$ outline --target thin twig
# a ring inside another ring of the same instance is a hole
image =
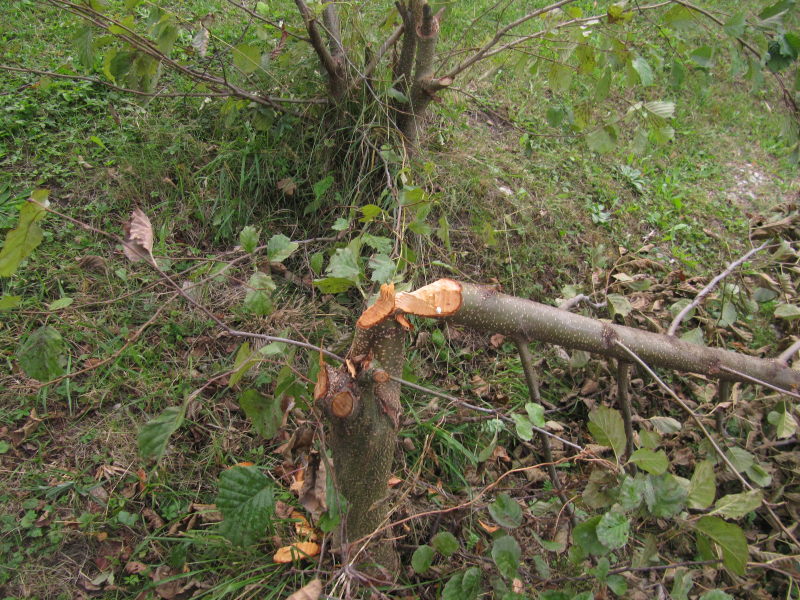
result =
[[[800,399],[800,394],[774,385],[762,380],[742,372],[720,364],[719,369],[751,382],[768,388],[780,393],[788,395],[792,397]]]
[[[618,360],[617,367],[618,403],[622,413],[626,439],[625,457],[629,459],[634,450],[634,436],[632,424],[632,411],[629,388],[630,376],[630,364],[626,361]]]
[[[667,335],[674,336],[678,328],[683,320],[690,311],[697,307],[708,294],[715,289],[718,284],[753,255],[768,246],[768,241],[758,247],[752,249],[736,260],[730,263],[727,268],[712,279],[696,296],[693,301],[683,308],[673,320],[667,331]]]
[[[800,349],[800,340],[797,340],[788,348],[778,356],[776,360],[787,366],[789,361]]]

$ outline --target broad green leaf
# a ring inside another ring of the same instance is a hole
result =
[[[95,58],[94,53],[94,46],[93,27],[89,25],[85,25],[79,29],[73,38],[73,41],[77,50],[77,57],[79,62],[84,68],[89,69],[93,68]]]
[[[595,468],[591,471],[588,482],[584,489],[582,496],[585,503],[592,508],[603,508],[609,506],[614,503],[617,495],[618,481],[616,475],[606,469]]]
[[[612,318],[618,315],[624,317],[628,315],[632,310],[632,306],[629,300],[624,296],[617,294],[608,294],[607,298],[609,310]]]
[[[282,262],[292,254],[300,245],[296,242],[292,242],[287,236],[280,234],[276,234],[270,238],[267,244],[267,253],[268,259],[272,262]]]
[[[763,498],[763,492],[760,490],[750,490],[743,493],[735,494],[729,494],[718,499],[714,506],[714,509],[708,514],[719,514],[726,518],[737,519],[742,517],[755,510],[761,505]]]
[[[354,282],[351,279],[332,277],[314,280],[313,284],[319,288],[322,293],[329,294],[335,294],[344,292],[354,286]]]
[[[233,57],[234,65],[245,74],[251,73],[259,68],[261,59],[261,54],[258,48],[244,43],[236,46],[233,50]]]
[[[682,5],[677,4],[672,6],[669,10],[664,13],[662,19],[665,24],[675,30],[684,30],[689,29],[695,25],[696,15],[689,9]]]
[[[577,525],[573,531],[573,541],[587,554],[597,555],[601,556],[607,554],[610,550],[599,539],[597,533],[597,526],[602,516],[595,516]]]
[[[758,18],[765,23],[769,22],[775,24],[779,23],[787,12],[793,8],[795,3],[794,0],[779,0],[778,2],[765,8],[758,14]]]
[[[590,412],[588,428],[597,443],[603,445],[611,447],[618,459],[624,451],[626,443],[626,439],[622,417],[619,411],[603,406],[599,406]]]
[[[595,88],[595,102],[600,103],[606,100],[609,94],[612,80],[612,74],[611,69],[606,69],[602,77],[598,81]]]
[[[256,271],[250,278],[248,282],[248,290],[245,296],[244,305],[245,309],[258,316],[264,316],[271,313],[273,309],[273,304],[271,298],[271,294],[276,288],[276,287],[270,276],[260,271]]]
[[[138,434],[138,447],[140,455],[146,459],[160,460],[165,450],[170,437],[181,425],[184,419],[184,408],[180,406],[173,406],[167,408],[159,415],[141,427]]]
[[[625,511],[631,511],[637,509],[642,503],[645,484],[645,479],[641,473],[634,477],[626,476],[620,485],[617,500],[621,508]]]
[[[381,254],[387,255],[391,253],[394,245],[394,240],[381,236],[375,236],[365,233],[360,236],[364,244],[372,248]]]
[[[725,301],[722,306],[722,309],[717,324],[720,327],[728,327],[736,322],[738,314],[733,302],[729,301]]]
[[[642,105],[647,111],[660,118],[665,119],[669,119],[674,117],[675,107],[675,103],[666,101],[652,101],[650,102],[646,102]]]
[[[535,403],[526,403],[525,408],[531,423],[535,426],[541,428],[545,428],[546,424],[544,416],[544,408],[542,405]]]
[[[628,585],[626,579],[621,575],[613,574],[608,576],[605,583],[613,593],[620,597],[624,597],[628,589]]]
[[[254,226],[248,225],[242,229],[239,235],[239,241],[242,248],[246,253],[253,253],[258,244],[259,236],[259,231]]]
[[[373,270],[371,280],[380,283],[387,283],[391,280],[395,273],[396,267],[394,261],[388,256],[384,254],[377,254],[372,256],[368,262],[368,267]]]
[[[677,568],[673,580],[673,585],[669,596],[674,600],[688,600],[688,595],[693,585],[693,576],[695,572],[685,568]]]
[[[43,239],[43,233],[38,224],[46,215],[45,209],[33,202],[27,202],[21,206],[18,226],[7,233],[4,245],[0,253],[0,277],[9,277],[15,272],[22,260],[30,256]],[[38,189],[33,192],[32,199],[45,207],[49,206],[47,190]]]
[[[325,534],[335,530],[339,525],[343,516],[346,512],[347,508],[347,503],[346,499],[336,488],[333,474],[328,470],[326,473],[326,504],[328,509],[320,518],[319,523],[319,527]]]
[[[792,304],[779,304],[774,311],[774,317],[787,320],[794,320],[800,318],[800,307]]]
[[[19,305],[22,299],[22,296],[4,295],[0,297],[0,312],[6,311],[14,308]]]
[[[517,414],[512,414],[511,416],[515,423],[515,429],[518,436],[525,441],[530,441],[533,436],[533,432],[532,425],[529,419],[525,416]]]
[[[312,185],[312,190],[314,194],[316,200],[320,200],[330,188],[334,182],[333,176],[329,175],[324,178],[318,181]]]
[[[497,496],[494,502],[489,505],[489,512],[495,522],[504,527],[512,529],[520,526],[523,518],[522,511],[517,501],[506,493],[502,493]]]
[[[698,509],[704,509],[708,507],[713,503],[716,493],[716,482],[713,464],[707,459],[696,464],[695,469],[690,482],[687,499],[687,504],[689,508]]]
[[[652,450],[656,450],[661,443],[661,434],[655,431],[645,430],[647,429],[641,429],[639,432],[639,439],[641,447],[648,448]]]
[[[548,83],[555,93],[565,93],[569,91],[570,86],[574,72],[572,68],[558,62],[553,62],[548,72]]]
[[[646,87],[652,85],[654,81],[654,75],[652,69],[647,61],[642,56],[637,56],[632,60],[631,65],[636,72],[642,85]]]
[[[409,98],[402,92],[396,88],[391,87],[386,90],[387,95],[394,100],[398,102],[406,104],[410,102]]]
[[[628,462],[635,464],[642,469],[654,475],[660,475],[666,472],[669,465],[669,459],[664,451],[654,451],[646,448],[642,448],[633,452]]]
[[[171,18],[159,23],[154,30],[154,34],[156,37],[156,43],[160,51],[165,55],[169,55],[180,33],[178,28]]]
[[[459,548],[459,543],[456,537],[451,533],[447,531],[441,531],[434,536],[431,541],[432,546],[441,554],[446,557],[448,557],[455,553]]]
[[[628,541],[630,530],[630,521],[624,514],[614,511],[610,511],[603,514],[596,526],[596,534],[599,542],[608,548],[613,550],[623,547]]]
[[[48,309],[52,311],[56,311],[67,307],[71,305],[74,301],[74,299],[70,297],[63,297],[52,302],[48,305]]]
[[[658,476],[650,475],[646,476],[643,496],[648,509],[653,516],[663,518],[675,516],[684,509],[688,490],[683,487],[673,475],[667,473]]]
[[[255,357],[255,353],[251,351],[250,342],[245,342],[239,347],[234,361],[233,370],[228,382],[229,387],[235,386],[248,371],[253,366],[258,363],[258,359]]]
[[[315,275],[321,274],[324,262],[324,254],[321,252],[316,252],[309,258],[309,264],[312,271]]]
[[[705,346],[704,334],[702,328],[698,326],[692,329],[691,329],[680,335],[680,340],[688,342],[700,346]]]
[[[747,541],[741,528],[734,524],[728,523],[716,516],[704,516],[697,521],[695,525],[696,530],[705,535],[716,543],[722,551],[723,564],[737,575],[744,576],[748,555]]]
[[[702,46],[690,52],[689,57],[695,64],[704,69],[707,69],[711,67],[713,63],[713,49],[709,46]]]
[[[326,273],[329,277],[348,280],[354,283],[358,283],[361,273],[361,269],[358,262],[358,259],[352,248],[348,246],[349,247],[337,249],[327,268]]]
[[[760,487],[766,487],[770,485],[772,481],[772,477],[763,466],[755,462],[752,466],[745,471],[746,475],[750,478],[753,483]]]
[[[778,439],[782,439],[790,437],[797,431],[797,423],[786,404],[782,402],[777,406],[778,410],[768,412],[767,421],[776,428],[776,435]]]
[[[239,399],[239,403],[246,416],[250,419],[256,432],[267,440],[273,439],[281,425],[283,417],[280,399],[276,397],[268,398],[264,396],[255,389],[248,389],[242,393]]]
[[[271,481],[254,466],[234,466],[222,472],[219,479],[219,489],[215,504],[223,516],[222,532],[233,544],[242,546],[252,544],[265,536],[267,527],[271,521],[274,504],[273,486]]]
[[[412,567],[417,574],[424,574],[429,569],[432,563],[434,555],[434,548],[427,545],[419,545],[413,553],[411,561]]]
[[[740,12],[730,17],[726,22],[724,26],[725,32],[732,37],[736,38],[740,37],[744,34],[746,23],[744,13]]]
[[[671,417],[653,416],[649,420],[656,430],[662,434],[670,434],[675,433],[681,430],[682,424],[677,420]]]
[[[589,148],[593,151],[600,153],[606,153],[614,149],[617,139],[617,133],[615,128],[611,126],[604,126],[589,133],[586,137],[586,141]]]
[[[728,459],[737,470],[739,473],[744,472],[751,468],[755,462],[755,457],[749,452],[741,448],[735,446],[728,449],[725,454]]]
[[[463,572],[454,574],[447,583],[442,593],[441,600],[477,600],[481,586],[481,570],[477,567],[472,567]]]
[[[491,551],[492,557],[500,573],[509,579],[516,577],[521,554],[521,550],[517,541],[511,535],[506,535],[494,540]]]
[[[58,331],[50,326],[42,326],[31,333],[23,340],[16,351],[16,355],[21,367],[26,375],[41,382],[47,382],[63,374],[66,361],[66,346],[62,337]]]

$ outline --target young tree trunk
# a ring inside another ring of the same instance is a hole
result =
[[[450,323],[464,325],[486,333],[501,333],[519,340],[535,340],[588,351],[625,362],[630,358],[620,343],[632,351],[651,366],[703,374],[723,380],[759,381],[794,392],[800,387],[800,373],[778,360],[761,359],[721,349],[699,346],[676,338],[592,319],[550,306],[500,293],[492,288],[443,279],[410,293],[395,293],[392,286],[383,286],[379,300],[360,316],[346,365],[338,369],[326,368],[323,385],[317,395],[330,419],[329,443],[333,456],[336,484],[349,503],[344,526],[337,539],[343,546],[364,538],[385,524],[390,507],[385,500],[395,446],[400,409],[400,385],[390,378],[401,378],[404,360],[403,330],[411,327],[405,314],[445,319]],[[397,556],[385,533],[371,540],[369,558],[358,562],[377,562],[392,572],[397,564]]]

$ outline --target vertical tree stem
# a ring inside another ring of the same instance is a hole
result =
[[[630,376],[630,363],[622,360],[617,360],[617,369],[618,401],[622,413],[626,437],[626,442],[625,457],[629,458],[633,452],[634,448],[634,435],[632,425],[632,413],[629,390]]]
[[[730,400],[732,389],[732,381],[725,379],[719,381],[717,392],[717,407],[715,410],[715,422],[717,431],[722,435],[724,435],[725,424],[724,423],[724,410],[718,406]]]

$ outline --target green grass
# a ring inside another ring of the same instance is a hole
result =
[[[236,462],[253,461],[279,483],[281,500],[294,503],[277,449],[300,424],[316,426],[305,387],[282,435],[270,441],[259,438],[239,409],[237,393],[222,384],[209,386],[199,396],[159,467],[140,460],[135,433],[146,421],[232,367],[240,341],[218,335],[209,320],[176,299],[134,343],[125,343],[171,296],[163,287],[141,291],[157,278],[143,267],[130,264],[109,241],[48,215],[43,244],[13,278],[0,280],[0,293],[23,296],[21,308],[0,315],[0,591],[8,597],[68,598],[77,587],[114,599],[150,593],[158,565],[206,598],[283,598],[314,576],[315,566],[279,567],[270,560],[277,546],[292,538],[286,522],[251,549],[234,548],[190,507],[215,502],[219,472]],[[659,282],[670,270],[708,276],[745,249],[751,215],[767,214],[797,191],[795,166],[790,165],[771,88],[754,93],[739,81],[691,70],[681,91],[656,83],[647,98],[676,100],[675,140],[634,155],[627,141],[608,155],[593,154],[570,128],[548,124],[546,111],[584,93],[580,88],[555,98],[542,77],[520,74],[511,63],[486,64],[436,106],[425,146],[404,168],[409,180],[428,189],[434,202],[428,221],[433,231],[448,224],[450,248],[434,235],[407,234],[418,259],[410,271],[416,285],[446,275],[479,282],[497,282],[508,292],[553,304],[567,284],[604,297],[607,271],[622,260],[619,249],[666,267],[624,267]],[[338,182],[316,214],[303,215],[315,184],[333,170],[328,146],[337,142],[287,118],[265,133],[221,101],[163,98],[144,103],[94,84],[0,73],[0,105],[0,230],[13,226],[17,206],[34,187],[49,187],[54,208],[115,234],[134,205],[145,209],[156,227],[156,255],[170,257],[173,275],[232,249],[244,224],[297,239],[332,235],[331,225],[352,208],[376,201],[368,184],[350,189]],[[498,425],[423,394],[405,393],[401,436],[411,441],[396,469],[410,492],[397,517],[466,502],[510,466],[532,460],[510,431],[500,430],[496,442],[510,457],[479,464],[476,458],[492,441]],[[453,334],[436,325],[420,323],[408,374],[475,402],[521,415],[528,399],[519,362],[508,343],[495,348],[482,336]],[[351,294],[327,299],[279,279],[279,312],[259,319],[242,310],[246,282],[254,265],[245,261],[231,279],[208,284],[203,300],[236,327],[306,339],[343,350],[362,299]],[[0,5],[0,61],[53,70],[70,60],[75,25],[31,1]],[[433,599],[453,569],[480,563],[492,539],[478,521],[488,522],[488,496],[455,516],[416,522],[401,550],[406,565],[416,544],[428,542],[434,526],[453,529],[465,549],[434,574],[419,578],[404,569],[399,592]],[[587,405],[576,392],[593,377],[609,395],[608,364],[593,360],[586,369],[571,368],[550,348],[540,347],[543,398],[559,409],[547,417],[565,424],[569,435],[585,444]],[[113,355],[112,360],[80,376],[38,390],[19,370],[16,352],[21,339],[45,323],[57,328],[68,343],[71,373]],[[549,541],[556,533],[558,511],[547,483],[532,486],[522,475],[500,489],[516,494],[526,507],[546,507],[521,535],[535,549],[531,531]],[[274,65],[280,91],[293,79],[304,82],[303,92],[322,93],[308,54],[293,46]],[[458,25],[488,4],[454,3],[441,31],[445,50],[460,33]],[[288,360],[277,356],[246,381],[271,393]],[[329,241],[310,242],[288,264],[301,277],[310,276],[309,256],[334,248]],[[561,465],[569,492],[579,495],[589,474],[585,465]],[[187,21],[227,4],[199,0],[180,6]],[[754,349],[776,343],[776,329],[760,326],[749,344]],[[654,387],[638,382],[643,412],[662,401]],[[558,554],[549,565],[555,576],[572,576],[577,567]],[[240,28],[222,17],[219,38],[233,43]],[[302,375],[317,358],[299,352],[291,364]],[[299,186],[295,197],[278,192],[277,181],[289,177]],[[72,306],[53,312],[46,305],[62,297],[74,298]],[[149,564],[148,573],[125,572],[126,563]],[[89,255],[104,258],[98,269],[80,262]],[[475,375],[491,390],[480,398]],[[336,570],[326,562],[320,575],[330,579]],[[763,305],[763,323],[770,322],[772,305]],[[292,3],[270,4],[277,16]],[[526,7],[513,3],[507,19]],[[484,36],[475,30],[468,41],[478,43]],[[369,225],[378,233],[393,224]]]

